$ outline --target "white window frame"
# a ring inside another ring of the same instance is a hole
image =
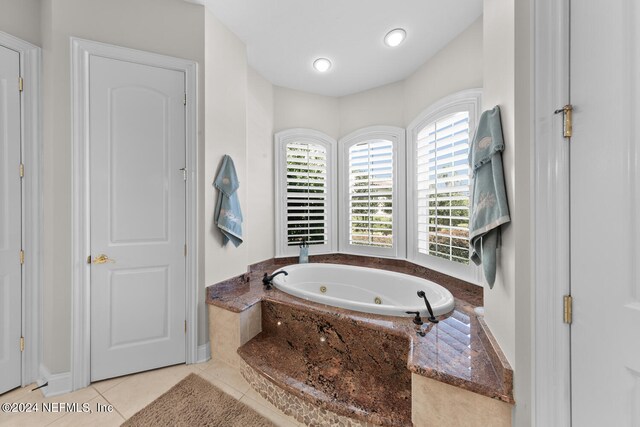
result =
[[[309,255],[337,252],[337,176],[336,172],[337,154],[337,144],[336,140],[325,134],[316,130],[303,128],[294,128],[278,132],[274,135],[275,151],[275,187],[276,257],[282,257],[295,256],[299,254],[299,249],[295,246],[287,246],[287,212],[286,189],[287,176],[286,147],[289,142],[304,142],[322,145],[327,151],[327,188],[328,192],[327,203],[328,218],[327,225],[327,233],[328,243],[321,245],[309,245]]]
[[[389,126],[372,126],[357,130],[340,139],[338,143],[340,155],[339,160],[339,223],[340,235],[339,244],[340,252],[344,253],[404,259],[406,255],[406,175],[402,169],[405,159],[406,133],[404,128]],[[393,146],[393,195],[392,199],[393,207],[393,247],[389,248],[371,247],[360,245],[353,245],[349,243],[350,228],[349,223],[349,178],[348,174],[349,160],[349,150],[353,145],[373,139],[382,139],[391,141]]]
[[[469,112],[469,141],[472,141],[479,117],[481,105],[482,89],[469,89],[452,94],[437,101],[421,113],[416,119],[411,122],[407,129],[407,154],[406,158],[407,182],[407,236],[411,236],[407,241],[407,259],[414,263],[449,275],[476,284],[483,284],[484,280],[479,269],[471,261],[466,265],[434,256],[420,253],[418,249],[417,238],[417,213],[418,203],[416,183],[417,156],[413,155],[416,151],[418,134],[425,126],[453,113],[465,111]]]

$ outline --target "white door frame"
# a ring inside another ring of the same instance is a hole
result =
[[[195,363],[197,359],[197,310],[198,294],[197,195],[197,160],[198,156],[197,149],[197,79],[198,71],[197,62],[71,37],[73,146],[72,253],[72,309],[71,378],[73,390],[85,387],[90,384],[90,268],[86,258],[90,253],[90,188],[87,184],[90,176],[89,165],[88,111],[89,99],[89,60],[92,55],[184,72],[186,97],[186,166],[188,173],[186,196],[186,238],[187,242],[186,271],[186,318],[188,323],[186,338],[186,363]]]
[[[545,0],[532,0],[534,4],[534,107],[534,211],[534,301],[532,325],[533,331],[533,356],[532,425],[545,426],[569,426],[571,422],[570,365],[570,326],[563,323],[562,296],[570,293],[569,224],[569,141],[562,137],[562,117],[553,111],[569,103],[569,1]]]
[[[41,48],[3,32],[0,32],[0,45],[18,52],[20,57],[20,72],[24,82],[21,98],[21,151],[22,161],[25,166],[25,173],[22,183],[22,237],[25,260],[22,270],[22,334],[25,340],[25,346],[22,356],[22,387],[35,382],[38,377],[41,357],[41,297],[42,292],[41,279],[41,270],[42,202],[41,179],[41,157],[40,90],[41,68]]]

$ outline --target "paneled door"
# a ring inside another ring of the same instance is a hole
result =
[[[640,81],[640,5],[637,0],[590,0],[571,2],[571,102],[574,107],[573,137],[570,142],[571,291],[574,303],[571,337],[572,424],[577,427],[600,426],[640,426],[640,278],[638,274],[640,266]]]
[[[91,257],[91,381],[98,380],[185,362],[185,173],[185,76],[183,72],[92,55],[89,66],[90,235]]]
[[[21,276],[22,272],[20,258],[21,244],[21,180],[19,170],[21,159],[21,123],[19,81],[20,71],[19,52],[0,46],[0,394],[21,385],[21,351],[20,347],[21,327]]]

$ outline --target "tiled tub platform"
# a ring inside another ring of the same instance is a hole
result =
[[[418,329],[409,318],[382,316],[351,311],[305,301],[276,290],[264,291],[260,277],[294,260],[273,260],[253,266],[249,273],[207,288],[212,356],[237,366],[254,389],[284,412],[309,426],[339,425],[440,426],[511,426],[512,371],[483,321],[475,316],[472,308],[482,303],[482,289],[451,278],[432,277],[433,272],[403,261],[337,255],[312,258],[312,262],[329,262],[360,265],[391,270],[427,278],[448,288],[456,299],[456,309],[438,324],[424,325]]]
[[[347,319],[285,303],[266,300],[262,302],[262,332],[239,349],[238,353],[251,368],[271,379],[277,385],[289,393],[328,411],[369,422],[376,425],[411,426],[411,372],[406,368],[411,341],[406,335],[361,326]]]

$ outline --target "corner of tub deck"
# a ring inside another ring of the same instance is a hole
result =
[[[408,364],[408,369],[414,374],[444,383],[509,404],[515,404],[513,393],[513,371],[483,318],[470,313],[467,319],[459,319],[465,314],[458,312],[436,325],[431,325],[425,337],[421,337],[415,334],[411,337],[412,341]],[[468,329],[465,329],[465,321],[468,321]]]

